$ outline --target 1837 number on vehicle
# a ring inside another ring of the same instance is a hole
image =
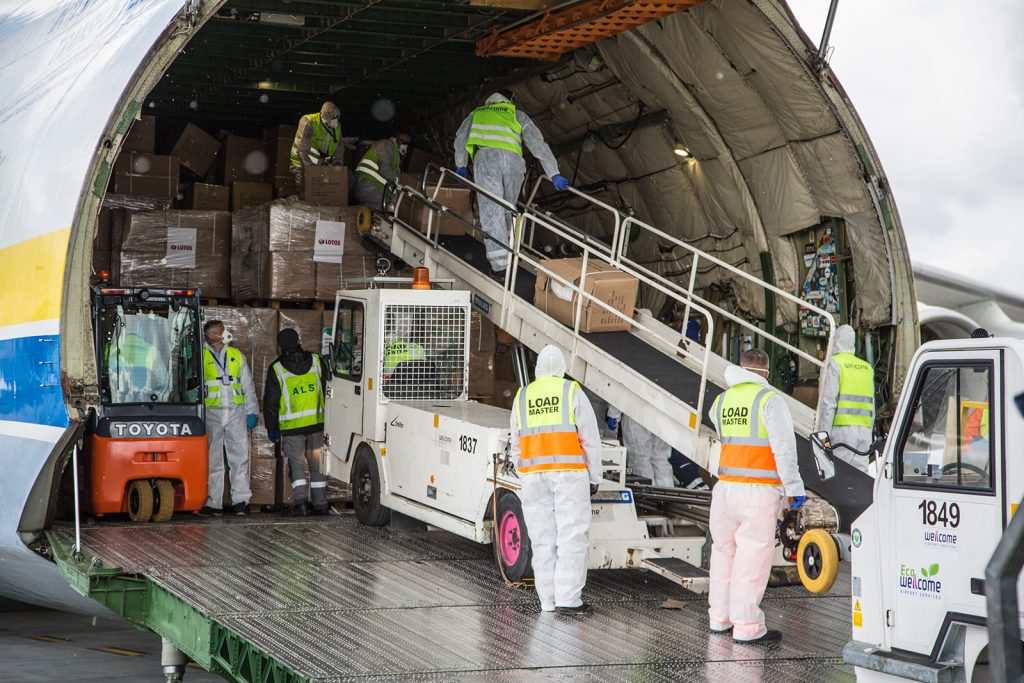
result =
[[[939,524],[945,527],[955,528],[959,526],[960,522],[960,508],[956,502],[948,503],[944,502],[940,504],[933,500],[922,500],[918,507],[922,512],[922,524],[933,526]]]
[[[477,446],[478,438],[476,438],[463,435],[459,437],[460,449],[462,452],[474,454]]]

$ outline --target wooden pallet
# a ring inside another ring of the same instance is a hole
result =
[[[496,31],[476,43],[477,56],[504,56],[556,61],[565,53],[643,24],[654,21],[702,3],[706,0],[588,0],[558,12],[549,11],[540,19],[506,31]]]

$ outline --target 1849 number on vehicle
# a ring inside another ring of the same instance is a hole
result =
[[[922,512],[922,523],[928,525],[935,525],[940,524],[945,527],[955,528],[959,526],[960,522],[960,509],[957,503],[948,503],[944,502],[940,504],[933,500],[922,500],[918,507]]]

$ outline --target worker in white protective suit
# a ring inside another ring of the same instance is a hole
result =
[[[709,412],[722,444],[718,467],[718,483],[713,487],[709,526],[712,542],[710,569],[709,608],[710,631],[722,634],[731,632],[734,641],[748,644],[781,641],[781,633],[766,628],[764,615],[759,606],[768,582],[774,554],[777,520],[788,495],[791,509],[799,508],[807,498],[798,467],[796,443],[791,416],[782,395],[767,383],[769,364],[767,354],[759,349],[750,349],[741,355],[741,367],[730,366],[724,375],[729,388],[715,400]]]
[[[874,407],[874,379],[872,367],[865,361],[855,356],[855,331],[850,325],[842,325],[836,330],[833,354],[829,361],[821,388],[817,419],[817,430],[828,431],[832,445],[843,443],[861,451],[868,451],[873,441]],[[869,458],[845,448],[833,448],[833,455],[865,473],[869,473]]]
[[[669,461],[672,449],[670,445],[655,435],[637,422],[614,407],[609,407],[606,419],[608,429],[614,429],[621,421],[622,441],[627,451],[627,466],[634,474],[651,480],[651,486],[670,488],[675,486],[672,467]]]
[[[559,173],[557,162],[542,134],[527,114],[515,108],[512,90],[503,90],[493,94],[486,99],[485,105],[477,108],[463,121],[455,137],[454,149],[457,174],[469,178],[467,167],[469,160],[473,161],[473,174],[475,182],[489,192],[514,205],[518,199],[525,176],[526,169],[522,146],[524,142],[538,160],[558,191],[568,188],[568,180]],[[501,280],[508,265],[512,216],[504,207],[478,194],[480,220],[483,229],[492,239],[485,239],[486,254],[494,278]]]
[[[220,515],[222,510],[226,459],[229,472],[232,512],[238,515],[247,515],[250,498],[249,432],[257,426],[258,416],[257,396],[251,374],[245,359],[239,350],[229,345],[233,338],[220,320],[210,320],[204,325],[205,343],[203,354],[207,435],[209,444],[209,468],[207,500],[199,515]]]
[[[517,393],[512,407],[510,456],[522,480],[521,497],[524,519],[533,553],[532,562],[536,588],[543,611],[582,616],[592,612],[592,608],[581,600],[586,581],[591,505],[590,499],[602,478],[601,445],[596,416],[585,394],[576,382],[565,378],[566,364],[562,351],[549,344],[540,351],[536,366],[536,379]]]

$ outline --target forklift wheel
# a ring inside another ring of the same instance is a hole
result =
[[[382,526],[388,523],[390,519],[390,510],[381,504],[381,481],[375,458],[368,448],[359,450],[356,455],[351,474],[352,495],[354,512],[359,522],[368,526]]]
[[[838,574],[839,564],[839,555],[836,543],[829,533],[821,529],[812,529],[805,532],[801,537],[796,556],[797,566],[800,579],[805,588],[812,593],[826,593],[834,584]]]
[[[128,490],[128,511],[129,517],[132,522],[148,522],[153,515],[154,499],[154,492],[153,488],[148,480],[135,480],[130,483]]]
[[[494,548],[495,560],[504,571],[505,576],[513,582],[532,577],[532,551],[519,497],[513,493],[507,493],[498,500],[496,515]]]
[[[156,523],[167,522],[172,518],[174,510],[174,503],[175,493],[173,485],[170,480],[162,479],[158,479],[155,484],[154,490],[155,494],[154,511],[152,521]]]

